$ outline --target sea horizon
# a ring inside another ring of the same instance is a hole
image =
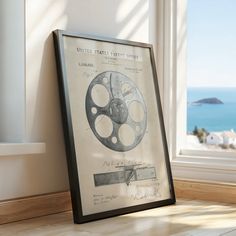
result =
[[[194,130],[195,126],[206,129],[209,132],[217,132],[231,130],[236,130],[236,87],[190,87],[190,85],[187,89],[187,104],[188,102],[187,111],[187,132],[190,133]],[[222,104],[204,104],[197,106],[190,105],[193,103],[201,99],[210,98],[214,97],[217,98],[224,103]]]

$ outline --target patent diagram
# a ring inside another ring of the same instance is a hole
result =
[[[115,184],[126,183],[128,186],[131,182],[135,181],[148,180],[156,179],[156,172],[155,167],[139,167],[139,165],[131,165],[127,166],[119,166],[116,168],[120,168],[124,170],[102,173],[94,174],[94,183],[96,187],[101,186]]]
[[[138,88],[133,81],[123,74],[115,71],[106,71],[94,77],[88,88],[86,96],[86,105],[85,103],[87,117],[90,127],[94,134],[101,143],[107,147],[115,151],[122,152],[129,151],[138,145],[141,141],[145,133],[147,125],[147,111],[143,96]]]

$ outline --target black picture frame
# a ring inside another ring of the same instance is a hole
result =
[[[172,204],[176,203],[169,158],[156,70],[152,45],[143,43],[80,34],[59,30],[53,32],[58,75],[58,80],[65,141],[74,223],[81,223]]]

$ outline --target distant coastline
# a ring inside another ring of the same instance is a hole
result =
[[[222,150],[222,149],[230,151],[236,151],[236,133],[234,130],[219,132],[208,132],[203,128],[198,128],[196,126],[192,133],[188,133],[187,135],[187,139],[188,147],[190,148],[199,149],[203,149],[207,150],[211,149],[218,150]]]

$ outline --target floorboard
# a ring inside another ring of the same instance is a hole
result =
[[[73,224],[72,216],[72,212],[67,212],[11,223],[0,226],[0,236],[76,236],[134,236],[206,236],[236,236],[236,205],[210,202],[186,200],[178,200],[176,205],[158,208],[111,218],[103,220],[96,221],[89,223],[78,225]]]

